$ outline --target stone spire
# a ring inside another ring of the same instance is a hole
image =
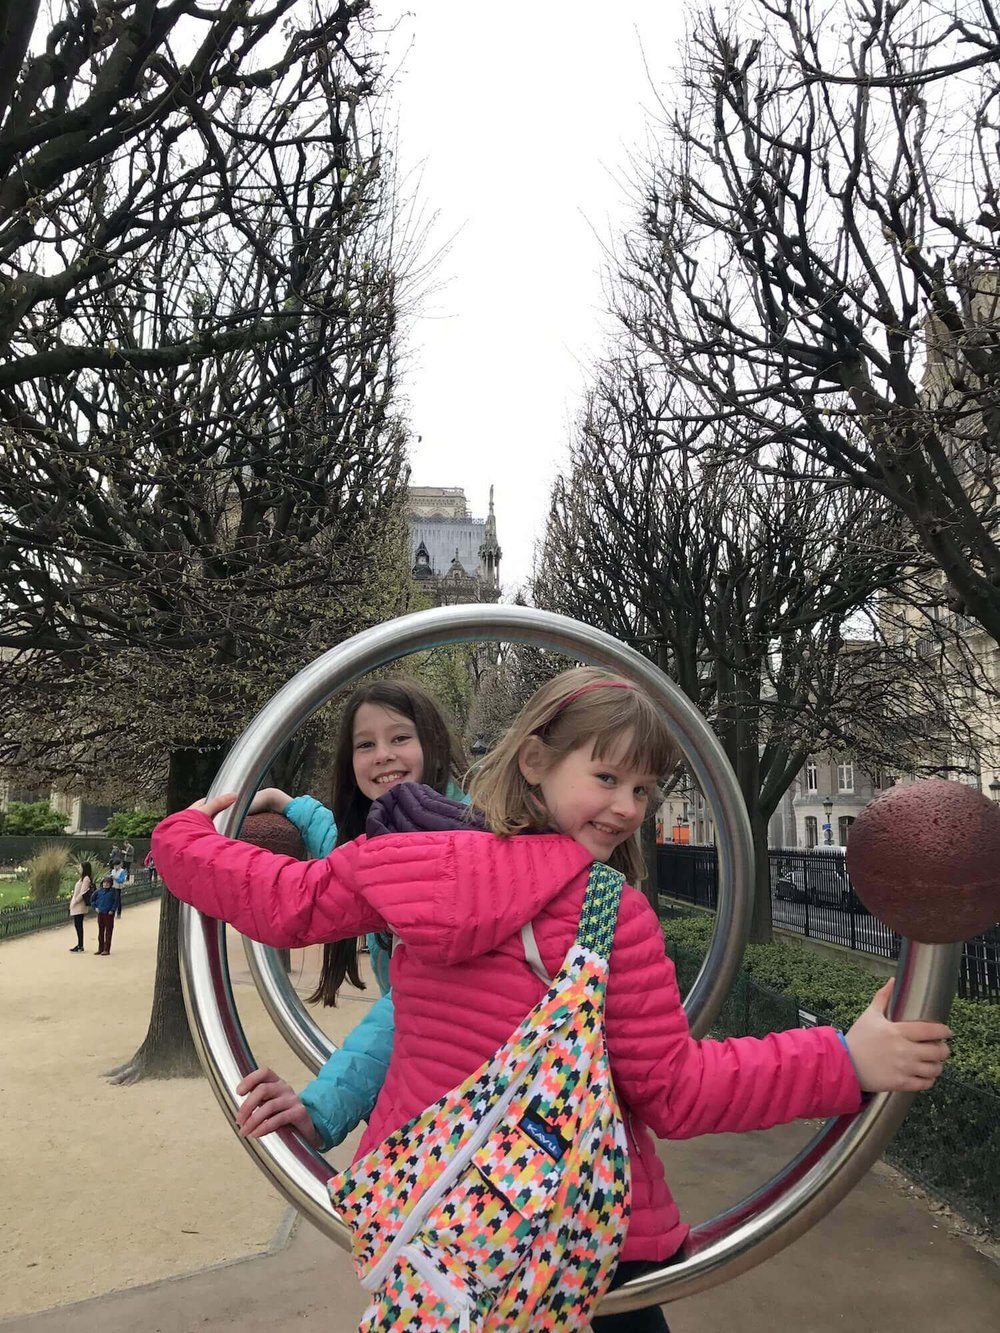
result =
[[[490,588],[499,588],[499,565],[502,553],[497,540],[496,523],[494,509],[494,488],[491,483],[489,494],[489,510],[485,525],[483,541],[479,549],[479,555],[485,571],[485,581]]]

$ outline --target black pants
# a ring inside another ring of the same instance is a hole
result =
[[[594,1317],[591,1328],[595,1333],[670,1333],[660,1306],[651,1306],[619,1314]],[[613,1290],[632,1278],[656,1266],[645,1261],[626,1261],[619,1264],[609,1288]]]
[[[77,939],[77,947],[83,949],[84,939],[83,923],[84,919],[84,914],[75,914],[72,918],[75,927]]]

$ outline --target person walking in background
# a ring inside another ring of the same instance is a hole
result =
[[[115,889],[111,875],[105,875],[92,899],[98,915],[98,937],[99,949],[95,951],[98,956],[109,956],[111,951],[111,941],[114,927],[116,900],[120,900],[120,893]]]
[[[134,859],[134,847],[127,838],[121,849],[122,864],[125,872],[126,879],[131,878],[132,870],[132,866]]]
[[[114,912],[119,919],[122,913],[122,893],[127,881],[127,869],[123,862],[113,873],[110,878],[115,897]]]
[[[76,931],[77,945],[69,950],[76,953],[84,951],[83,919],[87,912],[93,890],[92,870],[90,862],[82,862],[80,866],[80,876],[74,886],[68,909]]]
[[[108,868],[113,872],[116,867],[121,863],[122,857],[120,849],[116,841],[113,844],[108,857]]]
[[[155,885],[157,881],[157,873],[152,850],[150,850],[144,859],[143,864],[149,873],[149,881],[150,885]]]

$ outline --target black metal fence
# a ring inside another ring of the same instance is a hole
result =
[[[1000,1100],[1000,1096],[983,1085],[968,1082],[946,1067],[932,1089],[919,1095],[884,1155],[901,1171],[944,1200],[974,1224],[1000,1236]],[[741,970],[713,1029],[713,1037],[760,1036],[801,1025],[799,1000],[766,987]],[[675,964],[682,993],[691,988],[701,963],[700,955],[671,941],[667,931],[666,947]],[[819,1023],[830,1022],[828,1015],[813,1014]]]
[[[64,897],[52,903],[40,905],[32,903],[17,904],[0,908],[0,940],[12,938],[58,925],[69,925],[68,902]],[[123,907],[149,900],[158,896],[161,890],[162,881],[153,877],[148,870],[142,869],[135,872],[133,880],[123,891],[122,897]]]
[[[890,960],[899,957],[900,937],[867,911],[855,893],[846,870],[846,859],[842,849],[772,849],[769,853],[773,921],[776,927]],[[657,850],[657,892],[712,910],[717,906],[717,875],[716,848],[710,845],[661,844]],[[964,946],[958,993],[963,998],[1000,1002],[1000,925],[969,942]]]

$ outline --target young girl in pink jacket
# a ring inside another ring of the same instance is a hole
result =
[[[637,880],[643,872],[636,836],[656,797],[658,780],[675,762],[670,738],[650,699],[633,684],[593,667],[564,672],[539,690],[479,769],[471,788],[472,806],[492,835],[462,826],[457,805],[454,831],[420,831],[420,788],[400,788],[385,801],[409,802],[411,832],[356,839],[316,863],[290,860],[216,834],[211,821],[234,797],[206,800],[165,820],[154,833],[153,852],[165,883],[182,899],[272,947],[297,947],[375,931],[390,931],[400,940],[390,961],[397,1030],[386,1080],[357,1153],[361,1156],[451,1090],[494,1055],[545,991],[575,937],[590,865],[601,860]],[[624,887],[617,922],[605,1002],[605,1030],[612,1072],[625,1123],[631,1170],[631,1213],[615,1283],[676,1254],[687,1237],[652,1140],[761,1129],[802,1117],[824,1117],[857,1111],[863,1093],[931,1087],[947,1057],[949,1030],[941,1024],[890,1022],[886,1016],[889,988],[884,988],[845,1036],[828,1027],[716,1042],[692,1040],[657,917],[639,891]],[[667,1329],[658,1307],[594,1320],[601,1333]],[[441,830],[440,797],[426,824]]]

